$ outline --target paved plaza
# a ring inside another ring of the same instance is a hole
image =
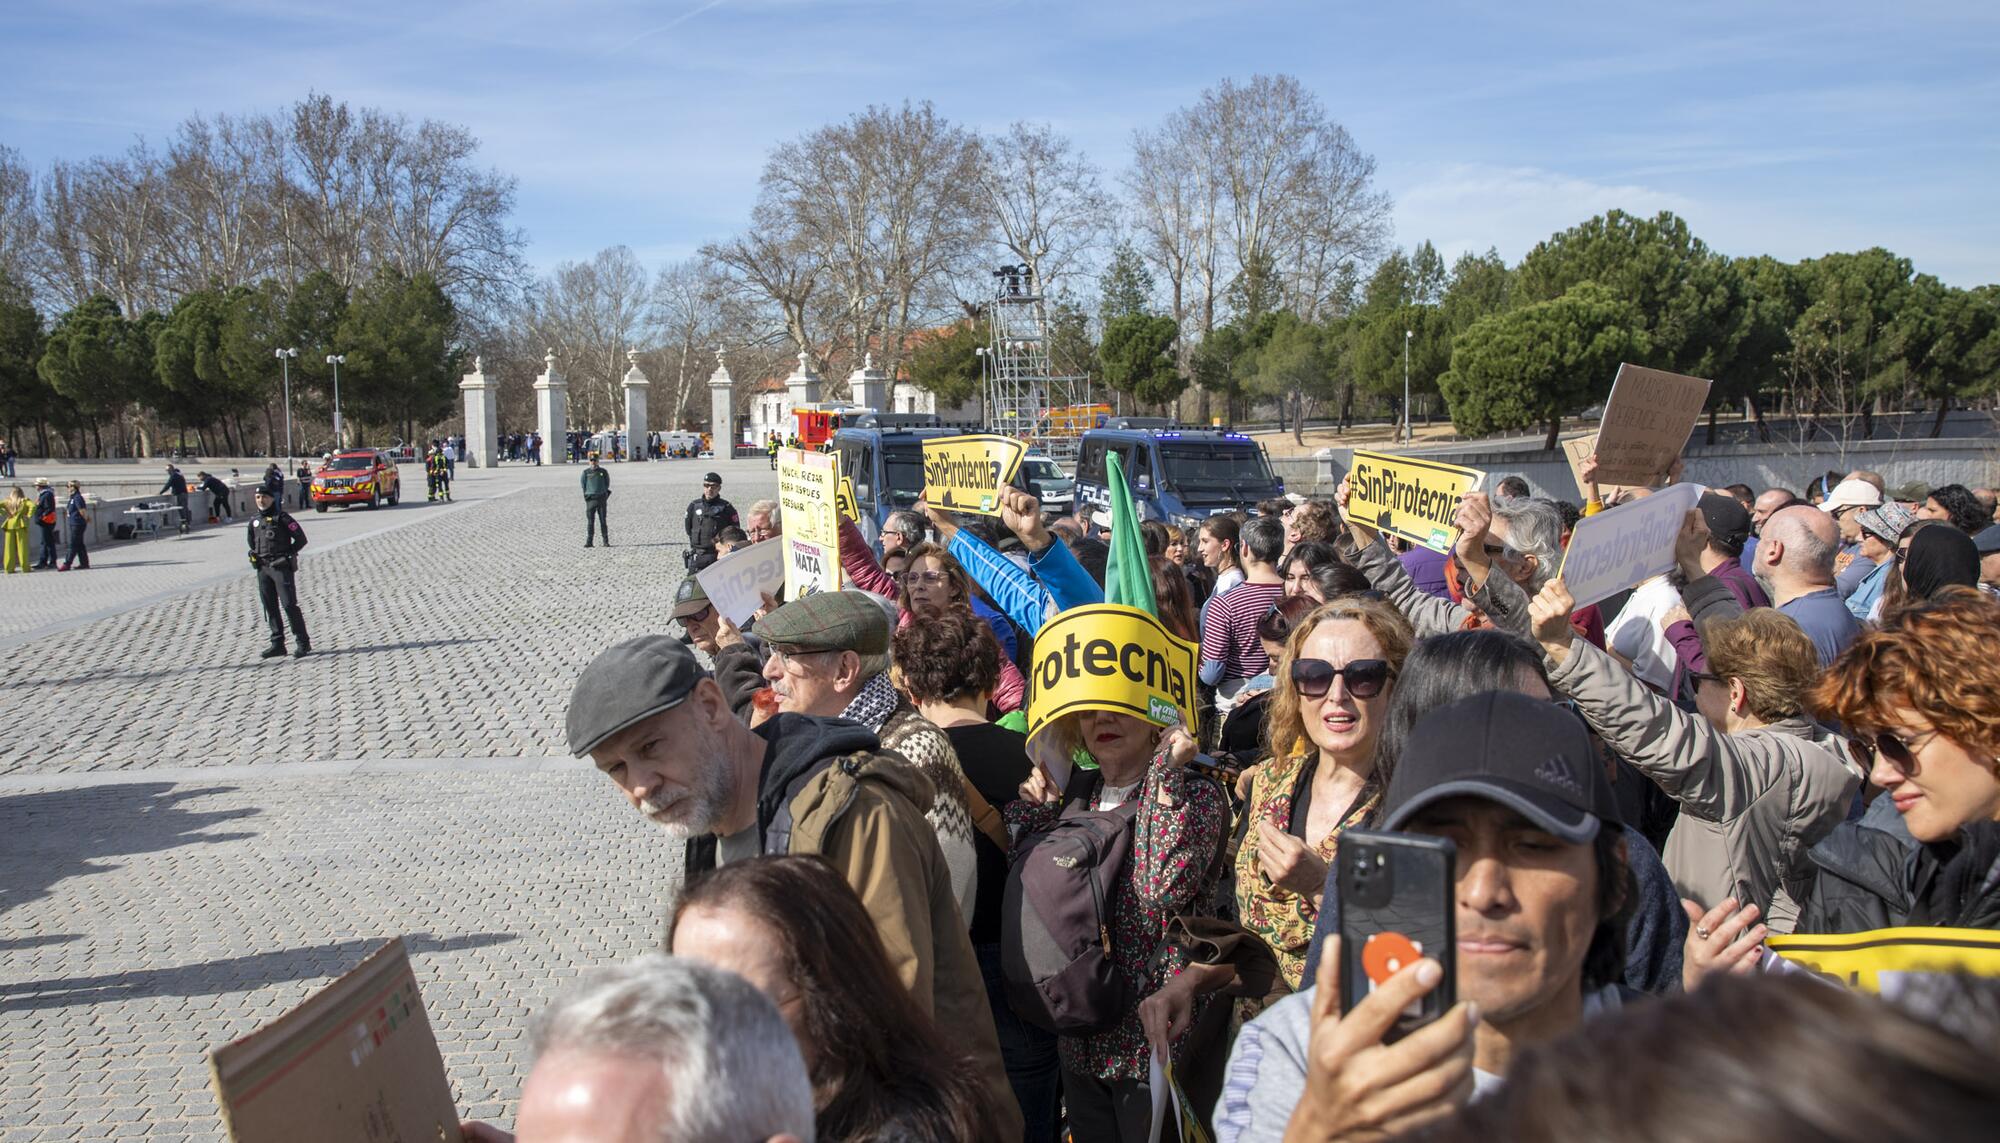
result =
[[[528,1017],[571,976],[654,947],[680,855],[587,764],[566,756],[561,722],[572,680],[597,649],[635,633],[666,630],[671,593],[682,574],[682,510],[712,466],[738,509],[775,492],[775,476],[763,460],[612,465],[611,548],[585,549],[575,467],[461,469],[454,504],[299,515],[310,536],[298,582],[315,652],[305,660],[258,660],[266,638],[239,528],[108,547],[86,572],[0,578],[0,979],[0,1140],[222,1139],[207,1081],[205,1049],[246,1033],[353,964],[383,937],[405,935],[461,1108],[509,1124],[522,1073]]]

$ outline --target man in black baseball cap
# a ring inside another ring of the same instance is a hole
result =
[[[721,497],[721,476],[712,470],[704,475],[702,494],[688,504],[684,525],[690,547],[684,558],[687,568],[692,571],[707,567],[717,559],[715,543],[718,534],[724,527],[741,527],[738,512],[732,504]]]
[[[1386,1012],[1373,996],[1345,1016],[1338,998],[1319,995],[1337,988],[1336,953],[1322,956],[1316,986],[1278,1002],[1241,1031],[1221,1099],[1233,1122],[1220,1138],[1276,1138],[1290,1126],[1315,1131],[1354,1117],[1315,1098],[1337,1085],[1328,1069],[1351,1063],[1360,1051],[1376,1055],[1372,1071],[1413,1078],[1392,1088],[1354,1093],[1359,1104],[1380,1104],[1408,1123],[1445,1111],[1461,1093],[1419,1086],[1440,1075],[1448,1053],[1463,1045],[1465,1018],[1459,1011],[1392,1045],[1380,1042],[1397,1009],[1438,985],[1433,960],[1454,965],[1457,999],[1478,1009],[1471,1034],[1474,1093],[1498,1087],[1519,1049],[1566,1035],[1588,1016],[1615,1009],[1632,996],[1622,985],[1624,912],[1634,893],[1606,776],[1581,720],[1560,706],[1519,693],[1488,691],[1436,708],[1417,721],[1388,781],[1378,814],[1382,828],[1445,838],[1455,845],[1455,949],[1431,950],[1376,990],[1395,999]],[[1323,923],[1335,924],[1337,902],[1330,897],[1322,908]],[[1321,1037],[1347,1051],[1321,1050]]]
[[[1008,1093],[995,1026],[977,961],[955,899],[948,866],[924,815],[933,798],[931,782],[904,759],[881,751],[875,733],[851,721],[780,712],[752,729],[734,716],[720,687],[678,638],[649,634],[617,644],[597,654],[576,682],[565,720],[569,746],[612,779],[636,809],[685,847],[683,868],[687,875],[763,854],[817,854],[847,878],[876,924],[877,933],[913,999],[968,1047],[997,1098]],[[1011,1096],[1004,1101],[1013,1114],[994,1137],[1018,1137],[1023,1129]]]

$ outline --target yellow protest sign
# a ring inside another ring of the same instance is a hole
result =
[[[840,474],[837,490],[837,505],[839,513],[844,517],[858,522],[861,516],[855,496],[851,477],[845,474]]]
[[[1027,448],[1022,440],[991,433],[925,440],[922,446],[926,504],[946,510],[998,516],[1000,488],[1014,479]]]
[[[779,455],[779,498],[784,526],[783,538],[786,544],[785,585],[788,599],[796,600],[814,592],[836,590],[840,585],[840,571],[837,497],[839,481],[837,454],[785,449]]]
[[[1154,616],[1135,608],[1110,603],[1067,609],[1045,623],[1035,637],[1028,729],[1031,739],[1066,714],[1097,710],[1127,714],[1165,727],[1183,721],[1191,735],[1197,732],[1197,647],[1171,634]]]
[[[1899,927],[1836,935],[1769,936],[1765,944],[1784,959],[1858,990],[1894,995],[1900,977],[1916,974],[1949,974],[1961,972],[1988,977],[2000,977],[2000,932],[1946,927]]]
[[[1459,534],[1454,519],[1461,496],[1477,487],[1485,475],[1480,470],[1404,456],[1356,450],[1349,474],[1349,516],[1356,522],[1384,533],[1396,535],[1439,552],[1448,552]]]

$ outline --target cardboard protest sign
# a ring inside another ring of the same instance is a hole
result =
[[[1172,635],[1154,616],[1135,608],[1109,603],[1067,609],[1045,623],[1036,635],[1030,678],[1029,734],[1032,739],[1064,715],[1102,709],[1130,715],[1164,727],[1182,721],[1191,735],[1197,733],[1197,647]]]
[[[1396,535],[1439,552],[1448,552],[1460,532],[1453,522],[1461,496],[1477,488],[1485,474],[1478,470],[1411,457],[1355,450],[1349,475],[1349,517],[1380,532]]]
[[[838,511],[843,518],[860,522],[861,516],[850,475],[840,474],[836,495]]]
[[[761,594],[767,592],[775,595],[786,586],[785,573],[787,551],[784,538],[780,536],[739,549],[696,573],[697,581],[717,612],[739,626],[743,625],[762,603]]]
[[[1588,497],[1589,492],[1582,474],[1582,465],[1595,451],[1598,435],[1594,433],[1560,442],[1578,491],[1580,500]],[[1607,484],[1601,477],[1597,482],[1602,502],[1609,503],[1620,498],[1631,489],[1645,486],[1633,485]]]
[[[1902,985],[1915,975],[1967,973],[1987,977],[2000,977],[2000,932],[1945,927],[1901,927],[1835,935],[1770,936],[1766,947],[1787,961],[1856,989],[1893,997]]]
[[[1697,483],[1678,484],[1580,520],[1573,531],[1560,572],[1578,608],[1595,603],[1675,567],[1675,542],[1687,512],[1695,507],[1704,489]]]
[[[840,585],[837,494],[839,473],[837,454],[788,449],[779,452],[779,499],[785,530],[781,537],[787,554],[784,570],[787,600],[796,600],[814,592],[836,590]]]
[[[261,1029],[209,1053],[211,1080],[230,1139],[237,1143],[351,1143],[358,1140],[459,1141],[459,1117],[441,1057],[402,940],[385,943],[355,968]]]
[[[1595,447],[1600,484],[1651,486],[1662,481],[1676,458],[1682,453],[1704,406],[1712,383],[1707,380],[1622,363],[1603,414]]]
[[[991,433],[924,440],[923,445],[924,499],[927,504],[946,510],[998,516],[1000,488],[1014,480],[1026,451],[1024,441]]]

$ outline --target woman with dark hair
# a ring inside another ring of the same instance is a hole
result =
[[[1148,563],[1159,618],[1164,626],[1177,637],[1197,644],[1200,639],[1200,631],[1187,580],[1181,568],[1161,556],[1150,556]]]
[[[1286,596],[1305,595],[1320,603],[1373,590],[1372,585],[1364,574],[1341,559],[1338,549],[1331,543],[1309,539],[1296,545],[1283,558],[1280,569]]]
[[[1016,1143],[997,1134],[1004,1100],[1012,1099],[1002,1077],[979,1075],[970,1057],[955,1049],[903,987],[859,898],[833,867],[817,856],[773,856],[735,861],[690,879],[678,897],[668,930],[668,952],[740,974],[768,996],[793,1029],[814,1085],[817,1133],[820,1140],[944,1143],[966,1140]]]
[[[1238,548],[1240,525],[1233,515],[1210,516],[1201,526],[1196,550],[1202,563],[1216,575],[1211,598],[1218,597],[1245,580]]]
[[[1028,1142],[1054,1143],[1058,1129],[1059,1073],[1055,1035],[1019,1019],[1007,1001],[1001,958],[1002,918],[1010,841],[996,808],[1009,802],[1032,770],[1023,733],[992,724],[985,715],[1001,672],[999,650],[978,619],[961,609],[925,613],[917,622],[901,627],[893,637],[893,662],[897,685],[948,738],[971,788],[966,799],[976,827],[974,846],[977,869],[973,907],[968,928],[994,1018],[1009,1082],[1023,1113]]]
[[[1216,574],[1196,559],[1192,559],[1193,550],[1185,529],[1175,524],[1167,524],[1168,540],[1164,554],[1167,559],[1180,569],[1186,579],[1191,601],[1198,617],[1199,609],[1211,594]]]
[[[1912,537],[1906,555],[1901,560],[1902,575],[1910,602],[1932,599],[1951,586],[1977,587],[1979,582],[1979,557],[1976,546],[1970,536],[1953,526],[1921,528]]]
[[[1848,728],[1848,747],[1878,793],[1861,820],[1840,824],[1809,853],[1819,873],[1796,932],[1839,933],[1907,925],[2000,929],[2000,655],[2000,603],[1973,588],[1955,586],[1885,615],[1880,630],[1864,632],[1820,678],[1809,699],[1818,716]]]
[[[1289,595],[1275,602],[1258,624],[1257,635],[1270,661],[1271,671],[1248,681],[1220,730],[1218,750],[1241,770],[1261,760],[1270,751],[1265,718],[1277,675],[1283,672],[1285,648],[1292,629],[1321,604],[1308,595]]]

